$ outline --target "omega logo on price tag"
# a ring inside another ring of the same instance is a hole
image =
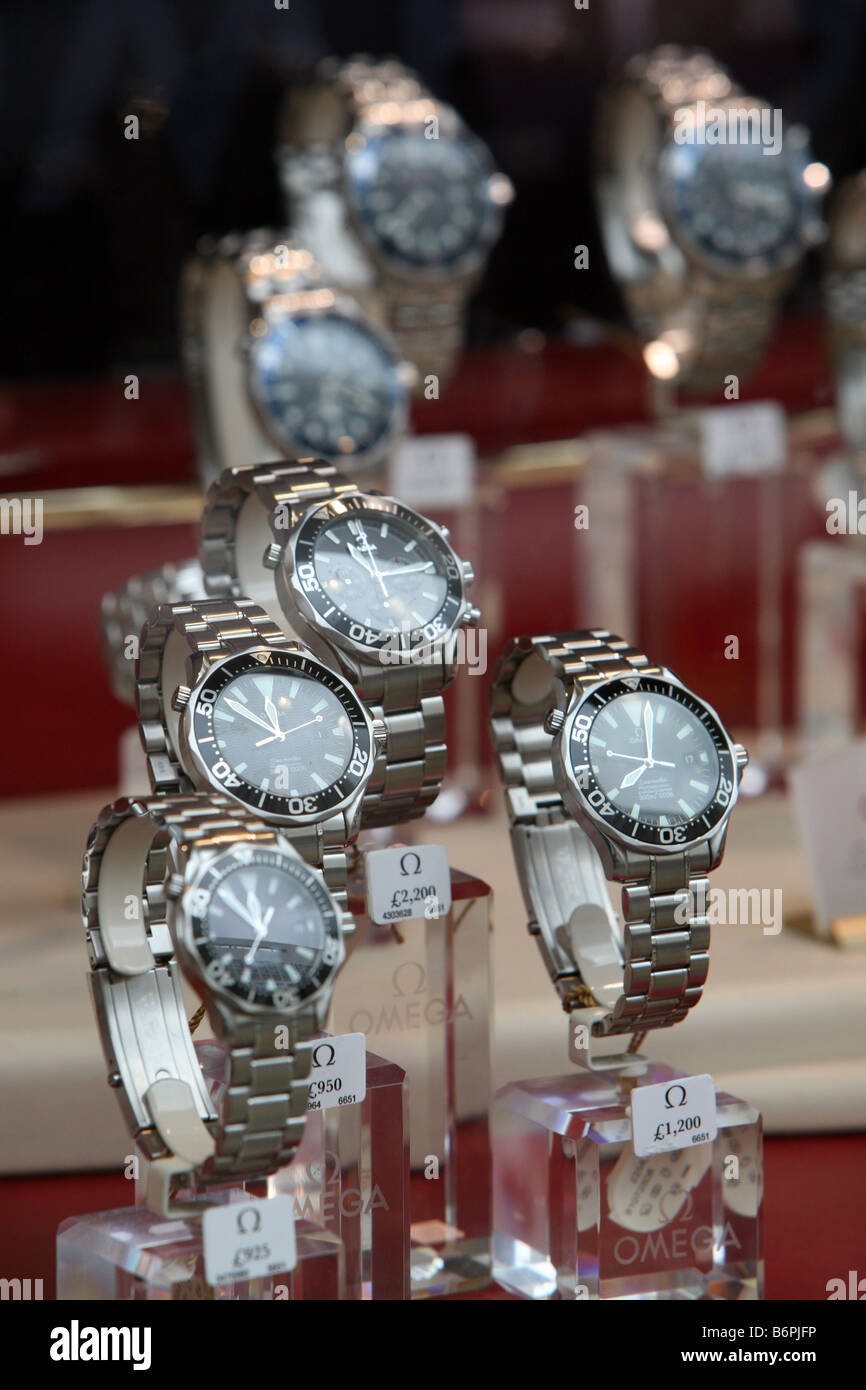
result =
[[[359,1103],[366,1097],[366,1042],[364,1033],[357,1032],[321,1039],[311,1044],[311,1068],[308,1083],[308,1095],[307,1112],[323,1110]]]
[[[365,858],[367,897],[367,910],[374,923],[381,925],[417,918],[437,918],[446,916],[451,906],[450,872],[446,848],[441,845],[421,845],[413,848],[396,847],[368,852]]]
[[[717,1133],[716,1096],[713,1079],[708,1073],[643,1087],[637,1085],[630,1095],[634,1151],[637,1156],[644,1157],[706,1143],[714,1139]]]
[[[297,1261],[293,1202],[290,1196],[278,1196],[263,1200],[256,1199],[208,1208],[202,1218],[203,1249],[206,1281],[213,1287],[264,1277],[293,1269]]]

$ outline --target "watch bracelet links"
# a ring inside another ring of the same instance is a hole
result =
[[[151,787],[156,794],[173,797],[196,791],[192,778],[183,769],[164,716],[162,681],[162,656],[170,633],[180,631],[195,651],[223,655],[246,651],[254,640],[283,650],[290,644],[285,633],[259,606],[246,598],[230,599],[208,598],[192,604],[164,606],[155,610],[145,632],[137,665],[136,691],[140,736],[146,756]],[[344,814],[339,813],[322,821],[297,827],[279,826],[279,831],[295,847],[307,864],[321,869],[328,889],[344,911],[347,903],[348,828]]]
[[[167,1077],[185,1082],[190,1092],[190,1104],[213,1137],[214,1149],[203,1170],[195,1169],[196,1181],[206,1184],[238,1177],[263,1177],[290,1162],[304,1133],[311,1054],[310,1041],[319,1027],[312,1009],[287,1019],[252,1020],[234,1024],[226,1044],[226,1082],[218,1104],[212,1099],[194,1049],[166,915],[166,888],[170,870],[168,834],[184,849],[226,845],[227,836],[235,832],[238,840],[272,843],[278,829],[243,812],[227,797],[195,795],[119,802],[105,808],[91,832],[82,869],[82,912],[91,958],[91,986],[105,1052],[114,1071],[108,1080],[122,1088],[128,1120],[137,1143],[151,1160],[168,1156],[171,1150],[147,1104],[150,1085]],[[103,856],[114,832],[130,816],[148,815],[154,826],[154,840],[142,870],[142,882],[129,882],[133,897],[142,897],[142,918],[153,960],[151,970],[127,976],[112,969],[104,942],[104,927],[99,918],[98,888]],[[276,1047],[276,1028],[287,1030],[287,1046]]]
[[[698,1001],[708,973],[709,922],[698,910],[707,903],[710,850],[705,844],[680,854],[639,856],[631,865],[635,875],[622,884],[624,991],[597,1031],[608,1036],[678,1023]],[[512,824],[543,830],[569,820],[554,779],[551,752],[552,735],[545,732],[542,721],[551,702],[546,698],[521,713],[511,695],[511,685],[519,664],[533,651],[548,663],[570,697],[570,690],[636,674],[659,675],[661,670],[633,647],[604,629],[512,640],[499,660],[492,686],[490,727]],[[577,969],[572,983],[561,977],[555,982],[566,1010],[588,1007],[594,1002]],[[679,921],[688,902],[688,920]]]
[[[152,609],[162,604],[172,604],[204,596],[204,580],[200,565],[196,557],[174,563],[167,563],[158,570],[130,578],[125,584],[103,596],[101,606],[104,660],[112,689],[118,700],[135,707],[135,681],[134,660],[125,655],[125,644],[132,636],[137,642]]]
[[[383,662],[360,661],[350,666],[339,647],[327,645],[331,660],[350,682],[374,719],[382,720],[388,733],[384,756],[379,756],[362,804],[361,829],[391,826],[422,815],[440,793],[447,762],[444,701],[441,692],[454,676],[454,665],[443,652],[441,661],[389,665]],[[281,544],[312,504],[362,495],[364,491],[325,461],[305,461],[230,469],[210,488],[202,518],[199,551],[206,589],[213,595],[240,595],[243,585],[237,573],[236,540],[240,510],[251,493],[255,493],[268,520],[268,534]],[[285,509],[285,524],[277,525],[277,517]]]
[[[692,283],[676,288],[662,272],[642,283],[623,285],[621,291],[638,335],[647,341],[658,339],[667,331],[686,328],[696,340],[696,352],[683,373],[682,385],[693,394],[722,391],[728,375],[746,378],[760,365],[775,324],[778,301],[793,278],[789,271],[741,287],[692,268]],[[665,45],[646,55],[636,55],[626,66],[623,80],[636,84],[664,122],[680,107],[744,93],[725,68],[704,50]]]

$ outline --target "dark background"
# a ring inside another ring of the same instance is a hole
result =
[[[589,0],[588,10],[575,10],[573,0],[290,0],[286,11],[270,0],[19,0],[0,8],[0,255],[0,379],[57,378],[172,364],[176,359],[176,287],[179,267],[201,233],[281,223],[284,213],[271,159],[276,111],[291,74],[326,53],[393,52],[419,70],[438,95],[454,102],[517,186],[517,199],[472,310],[470,342],[506,341],[526,325],[580,337],[585,315],[616,319],[620,311],[598,241],[591,195],[592,108],[607,68],[662,40],[704,45],[729,66],[741,84],[783,108],[786,121],[803,121],[812,129],[815,155],[830,165],[836,180],[866,164],[866,0],[727,0],[722,6],[689,0]],[[816,298],[814,263],[796,289],[796,309],[809,308]],[[572,247],[589,245],[591,275],[574,272]],[[142,119],[139,142],[123,138],[123,117],[134,112]]]

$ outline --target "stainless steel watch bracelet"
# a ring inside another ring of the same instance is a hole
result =
[[[383,721],[388,735],[363,802],[362,827],[388,826],[422,815],[440,792],[447,759],[443,689],[453,677],[454,668],[444,648],[432,661],[392,665],[355,656],[306,627],[294,633],[331,666],[337,665],[369,709],[372,717]],[[199,555],[208,593],[227,596],[250,595],[283,625],[292,625],[293,615],[282,612],[277,601],[272,572],[262,561],[270,549],[272,562],[312,505],[363,493],[361,489],[324,461],[305,460],[294,463],[230,469],[210,488],[202,518]],[[244,506],[253,495],[260,506]]]
[[[112,688],[117,698],[130,706],[135,706],[135,660],[141,631],[152,609],[161,604],[177,603],[205,596],[203,575],[198,560],[192,559],[164,565],[161,569],[130,579],[118,589],[103,596],[101,603],[104,660]]]
[[[320,1025],[312,1008],[254,1019],[223,1009],[209,1014],[226,1048],[226,1084],[218,1104],[212,1097],[193,1047],[167,915],[168,894],[190,849],[225,848],[238,841],[268,845],[276,841],[275,829],[245,814],[227,798],[214,795],[122,800],[104,809],[91,832],[84,857],[82,910],[91,961],[91,992],[112,1087],[116,1088],[131,1134],[150,1160],[173,1156],[184,1161],[196,1182],[209,1183],[267,1175],[291,1161],[304,1129],[310,1057],[308,1042]]]
[[[638,1033],[679,1022],[698,1001],[708,973],[709,922],[697,909],[705,905],[710,852],[706,842],[684,852],[655,855],[627,852],[617,879],[622,882],[622,925],[613,910],[599,854],[584,830],[569,817],[554,778],[551,735],[544,726],[556,692],[566,703],[574,691],[625,676],[662,674],[643,654],[603,628],[580,632],[520,638],[511,641],[499,661],[492,686],[490,727],[512,826],[512,843],[531,926],[565,1010],[604,1009],[593,1021],[593,1032],[603,1035]],[[516,698],[512,685],[521,666],[532,654],[544,661],[550,670],[550,688],[528,703]]]
[[[285,633],[262,609],[247,598],[231,600],[209,598],[193,604],[163,606],[154,611],[143,635],[137,669],[137,703],[141,741],[145,752],[152,789],[159,795],[176,796],[197,790],[192,777],[180,764],[178,741],[179,717],[169,704],[174,691],[184,680],[179,658],[195,651],[217,657],[244,652],[254,643],[285,649],[291,644]],[[321,868],[329,891],[343,909],[346,905],[349,827],[342,811],[314,824],[298,826],[280,826],[280,831],[308,864]],[[167,669],[166,647],[173,632],[183,637],[172,663],[174,669]]]
[[[666,45],[651,53],[631,58],[621,77],[602,94],[597,122],[597,190],[602,231],[611,267],[638,335],[646,342],[662,341],[675,352],[680,367],[674,383],[696,393],[722,392],[727,376],[749,377],[761,361],[774,325],[778,301],[793,279],[790,269],[744,281],[725,280],[686,258],[666,234],[659,199],[656,165],[674,111],[701,101],[713,103],[735,95],[746,95],[709,53]]]

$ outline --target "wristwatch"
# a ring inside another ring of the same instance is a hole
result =
[[[417,375],[410,363],[400,361],[398,349],[385,330],[374,322],[352,295],[331,283],[303,245],[271,230],[200,241],[197,255],[185,270],[182,293],[184,358],[193,399],[202,480],[206,486],[230,465],[317,453],[357,470],[375,468],[406,428],[409,392]]]
[[[866,171],[843,182],[832,201],[824,271],[824,292],[836,388],[836,408],[842,433],[850,449],[856,453],[866,452]]]
[[[308,863],[325,869],[328,887],[343,891],[346,879],[346,846],[358,833],[362,799],[373,776],[375,752],[385,736],[347,682],[299,643],[290,641],[259,607],[248,600],[210,599],[156,608],[143,630],[137,672],[139,729],[153,791],[170,797],[197,790],[221,792],[266,822],[279,825]]]
[[[512,639],[499,660],[492,687],[490,728],[512,824],[512,845],[533,933],[565,1010],[581,1014],[595,1036],[640,1033],[679,1022],[698,1001],[708,972],[707,875],[722,859],[728,822],[748,755],[742,746],[733,744],[715,712],[667,670],[602,628]],[[622,926],[613,908],[605,880],[622,884]]]
[[[354,928],[343,896],[329,891],[319,870],[309,867],[282,834],[223,796],[189,796],[119,800],[104,809],[90,832],[84,857],[82,910],[91,959],[90,988],[111,1085],[116,1090],[130,1133],[149,1160],[169,1160],[172,1180],[180,1187],[262,1177],[289,1163],[302,1137],[306,1110],[311,1038],[323,1027],[336,974],[344,958],[343,932]],[[214,1033],[226,1050],[226,1077],[220,1101],[215,1103],[196,1056],[181,991],[184,979],[200,997]]]
[[[459,559],[449,543],[447,531],[395,499],[362,491],[322,460],[228,469],[208,493],[201,524],[199,555],[208,593],[231,596],[248,595],[327,664],[337,667],[385,727],[384,786],[364,799],[364,825],[388,825],[422,814],[440,791],[446,760],[442,690],[455,677],[461,629],[477,621],[481,613],[468,602],[467,590],[474,577],[471,565]]]
[[[747,377],[761,362],[773,325],[778,303],[791,284],[806,249],[825,236],[820,206],[830,181],[828,169],[811,159],[806,130],[796,126],[781,128],[781,112],[742,91],[709,53],[666,45],[632,60],[601,96],[597,125],[597,199],[605,251],[636,331],[645,344],[644,359],[653,374],[696,392],[723,391],[726,376]]]
[[[295,231],[336,281],[368,297],[392,331],[404,356],[416,365],[423,378],[432,373],[442,380],[449,376],[462,343],[464,304],[481,275],[489,251],[501,233],[503,209],[514,197],[508,177],[496,172],[488,148],[471,134],[454,109],[433,97],[415,74],[396,60],[358,56],[345,61],[329,59],[320,64],[309,80],[290,91],[282,117],[277,163]]]
[[[168,563],[158,570],[130,579],[118,589],[104,595],[101,601],[103,648],[103,656],[112,690],[118,699],[131,706],[135,706],[135,674],[134,663],[137,656],[140,633],[152,609],[158,605],[181,602],[205,596],[203,575],[197,557],[176,563]]]

